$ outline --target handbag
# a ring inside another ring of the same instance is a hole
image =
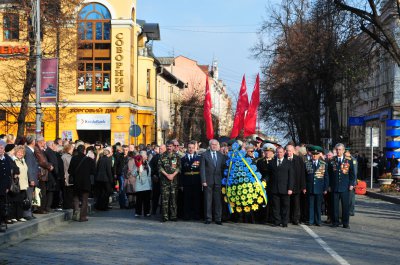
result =
[[[22,208],[25,212],[26,211],[30,209],[32,205],[31,206],[31,202],[27,196],[26,192],[25,191],[25,196],[21,204],[22,204]]]
[[[19,194],[20,192],[19,178],[17,177],[13,178],[12,177],[11,186],[9,190],[12,194]]]
[[[41,190],[39,188],[35,187],[34,189],[32,201],[32,206],[35,206],[40,207],[41,205]]]
[[[47,182],[48,180],[48,170],[41,167],[38,169],[40,169],[39,172],[39,180],[43,182]]]

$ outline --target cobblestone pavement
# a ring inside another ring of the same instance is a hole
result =
[[[98,213],[90,217],[89,222],[83,223],[74,222],[61,226],[50,232],[12,246],[0,248],[0,264],[200,264],[398,264],[400,237],[400,206],[360,196],[357,200],[357,213],[350,221],[351,229],[320,227],[311,227],[311,235],[308,228],[301,226],[291,226],[283,228],[260,225],[225,223],[222,227],[214,224],[206,225],[200,222],[174,222],[160,223],[158,218],[135,218],[132,210],[114,210]]]

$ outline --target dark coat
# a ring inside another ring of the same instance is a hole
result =
[[[329,188],[330,186],[332,192],[344,192],[349,190],[350,185],[354,185],[355,177],[353,163],[351,159],[349,159],[345,158],[342,164],[345,164],[348,169],[342,169],[337,157],[334,157],[329,163],[328,167],[329,179]]]
[[[298,194],[302,192],[306,187],[305,172],[305,163],[304,165],[303,159],[296,155],[293,155],[293,157],[292,161],[288,160],[292,163],[294,180],[293,187],[293,192],[294,194]]]
[[[51,149],[49,148],[47,148],[44,153],[45,153],[46,156],[49,163],[53,165],[53,170],[50,171],[49,169],[48,174],[48,180],[47,187],[48,191],[55,191],[59,190],[58,179],[59,169],[58,164],[57,153]]]
[[[73,182],[69,184],[74,184],[75,186],[75,180],[77,175],[77,171],[78,165],[80,168],[80,163],[85,156],[83,153],[77,153],[76,155],[72,156],[69,166],[68,171],[68,173],[70,177],[69,179],[71,180],[72,178]]]
[[[313,168],[313,162],[313,160],[306,161],[305,167],[306,181],[306,187],[307,193],[312,194],[324,194],[322,193],[328,190],[329,183],[328,170],[328,166],[325,162],[325,161],[320,160],[319,159],[317,168]]]
[[[277,158],[274,158],[269,164],[268,169],[269,167],[270,182],[269,186],[270,184],[271,192],[274,194],[288,194],[288,190],[293,190],[294,183],[293,168],[291,162],[289,162],[285,157],[282,161],[282,163],[278,168],[277,163]]]
[[[96,174],[95,181],[100,182],[102,182],[113,183],[112,164],[112,159],[111,157],[103,156],[99,159],[97,166],[97,169]]]
[[[5,155],[3,160],[1,161],[0,162],[1,165],[5,165],[4,166],[0,166],[0,196],[5,196],[6,194],[6,190],[9,190],[11,186],[11,175],[12,163],[12,159],[6,155]]]
[[[188,154],[181,159],[181,172],[179,182],[181,187],[182,186],[190,186],[194,185],[201,186],[200,169],[200,164],[201,156],[197,155],[198,154],[193,154],[193,159],[189,162]]]
[[[78,191],[89,192],[91,191],[91,175],[95,175],[96,169],[95,164],[95,160],[89,157],[84,156],[81,160],[80,159],[81,164],[76,170],[74,181],[74,190]]]
[[[202,154],[200,162],[200,171],[201,179],[202,183],[207,183],[208,186],[214,185],[221,185],[221,181],[223,176],[224,176],[224,170],[226,166],[226,157],[221,153],[217,151],[216,153],[217,155],[217,164],[215,167],[211,154],[211,152],[212,151],[208,150]]]
[[[33,152],[29,147],[25,147],[25,161],[28,167],[28,181],[34,181],[36,186],[38,185],[38,184],[39,165],[36,158]]]
[[[118,176],[121,176],[123,174],[124,162],[124,154],[122,153],[117,152],[115,153],[114,154],[114,169],[113,173]]]

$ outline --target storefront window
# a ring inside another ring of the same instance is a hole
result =
[[[4,14],[3,17],[3,29],[4,41],[17,40],[19,40],[19,15],[17,14]]]
[[[80,12],[78,16],[78,78],[77,83],[78,89],[78,93],[110,93],[111,67],[111,41],[110,37],[111,25],[111,16],[107,8],[99,4],[87,4]]]

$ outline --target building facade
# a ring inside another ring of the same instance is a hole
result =
[[[47,141],[58,137],[84,140],[88,142],[101,141],[111,143],[143,143],[148,144],[155,141],[156,74],[156,65],[153,57],[145,53],[148,40],[159,40],[159,30],[157,24],[138,23],[136,17],[136,0],[95,0],[73,1],[79,5],[67,5],[68,0],[63,0],[64,13],[74,14],[75,19],[67,21],[58,32],[58,37],[43,25],[43,59],[58,57],[58,93],[56,102],[42,100],[42,132]],[[26,14],[10,12],[7,4],[0,7],[0,19],[3,23],[0,29],[0,51],[3,50],[0,66],[0,72],[7,73],[0,76],[0,95],[1,107],[4,114],[4,133],[16,133],[16,115],[21,95],[26,71],[22,70],[26,62],[26,51],[28,44],[26,40],[27,31],[22,26],[27,19]],[[27,116],[27,134],[32,133],[35,116],[31,111]],[[136,137],[130,136],[130,128],[132,124],[140,125],[141,133]],[[17,52],[15,54],[5,53],[4,50]],[[8,70],[19,68],[19,72]],[[34,92],[30,100],[34,103]],[[30,109],[34,111],[34,105],[30,105]],[[60,128],[56,133],[56,126]]]

